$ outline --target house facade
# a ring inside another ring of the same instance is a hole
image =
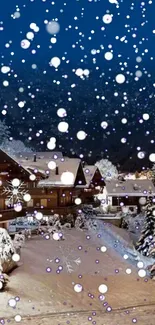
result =
[[[30,171],[35,179],[33,182],[33,187],[29,189],[29,193],[31,196],[31,200],[27,204],[27,212],[31,212],[35,210],[50,214],[54,213],[65,214],[72,213],[77,209],[76,199],[81,197],[81,193],[83,189],[86,185],[86,181],[80,159],[64,157],[61,153],[39,152],[35,154],[32,153],[28,154],[20,154],[17,158],[20,164]]]
[[[4,228],[7,221],[8,220],[13,219],[19,216],[24,213],[24,209],[21,213],[20,209],[15,210],[14,208],[14,204],[17,204],[18,198],[17,188],[13,184],[18,182],[20,179],[20,184],[25,184],[25,187],[22,186],[23,195],[27,193],[27,190],[29,186],[30,178],[29,180],[30,174],[31,173],[20,165],[18,163],[15,159],[11,157],[2,150],[0,150],[0,226]]]
[[[122,210],[123,207],[126,207],[136,212],[137,210],[140,211],[145,204],[146,202],[147,197],[151,197],[150,196],[154,197],[155,195],[155,188],[151,180],[145,179],[139,179],[133,180],[129,179],[127,180],[122,181],[116,180],[106,181],[106,201],[108,205],[111,209],[111,211],[118,211]]]
[[[94,204],[94,199],[95,195],[98,195],[101,191],[102,193],[105,186],[105,182],[98,168],[94,165],[85,165],[83,168],[84,173],[86,181],[86,186],[85,186],[83,195],[85,203],[88,204]]]
[[[0,149],[0,218],[1,226],[9,220],[17,217],[24,216],[29,213],[33,215],[37,212],[41,212],[45,215],[51,215],[57,212],[59,215],[72,214],[76,214],[77,210],[81,209],[82,204],[92,204],[94,200],[94,195],[99,193],[103,188],[105,184],[97,167],[93,166],[87,166],[83,167],[80,159],[64,157],[61,152],[47,152],[25,153],[16,154],[13,158],[7,153]]]

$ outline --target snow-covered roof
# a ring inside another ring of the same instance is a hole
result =
[[[0,148],[0,151],[4,154],[8,156],[10,159],[11,157],[11,160],[15,163],[23,170],[29,175],[31,175],[31,173],[25,166],[21,165],[19,161],[18,161],[16,157],[10,154],[4,150]]]
[[[98,169],[97,166],[93,165],[85,165],[84,169],[83,167],[85,177],[86,179],[86,186],[87,188],[90,184],[92,180],[97,169]]]
[[[61,177],[64,172],[69,172],[73,174],[74,175],[73,182],[67,186],[72,186],[74,185],[77,174],[78,169],[81,162],[81,160],[80,159],[64,157],[63,161],[60,159],[56,161],[56,162],[58,169],[58,175],[56,174],[56,170],[50,170],[49,176],[47,179],[41,180],[39,181],[38,186],[38,187],[51,186],[66,186],[68,185],[64,185],[61,180]],[[46,164],[47,169],[49,170],[47,166]]]
[[[57,152],[51,151],[53,152],[49,151],[51,152],[46,151],[48,152],[21,152],[16,154],[16,159],[17,157],[18,161],[24,161],[22,160],[31,161],[33,162],[34,158],[35,155],[36,157],[36,161],[38,161],[44,159],[54,160],[57,161],[57,159],[62,159],[63,157],[63,156],[62,152]]]
[[[129,180],[122,181],[116,180],[106,181],[106,185],[107,195],[110,196],[136,196],[134,197],[141,196],[146,196],[150,195],[154,196],[155,194],[155,188],[151,180],[145,179],[139,179],[133,180],[129,179]]]
[[[63,157],[61,153],[59,153],[59,156],[61,158],[58,158],[58,153],[55,152],[45,152],[39,153],[41,152],[37,153],[36,154],[36,161],[34,161],[34,153],[30,153],[30,154],[25,153],[22,155],[18,155],[18,160],[21,165],[25,168],[29,170],[31,170],[31,172],[35,174],[35,170],[43,174],[43,176],[47,175],[47,179],[43,179],[38,182],[37,187],[42,187],[67,186],[62,183],[61,179],[61,175],[65,172],[71,172],[74,176],[72,184],[68,185],[69,186],[73,186],[75,182],[77,174],[78,169],[81,163],[80,159],[73,158]],[[58,170],[56,173],[56,169],[52,170],[49,169],[48,165],[50,161],[55,161]]]

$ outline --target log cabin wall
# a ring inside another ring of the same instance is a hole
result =
[[[105,183],[99,170],[97,169],[92,179],[91,185],[92,183],[96,188],[96,186],[100,186],[104,188],[105,184]]]
[[[34,189],[34,188],[29,190],[29,194],[31,195],[31,201],[26,205],[29,207],[42,207],[40,206],[47,208],[60,207],[73,205],[73,189],[71,188],[47,188],[41,189],[43,188],[38,188]]]

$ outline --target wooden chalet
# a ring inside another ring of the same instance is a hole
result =
[[[83,167],[80,159],[64,157],[61,152],[47,152],[25,153],[16,154],[13,158],[7,153],[0,149],[0,218],[1,226],[5,226],[4,223],[11,219],[21,216],[24,216],[28,213],[42,212],[45,216],[57,213],[60,215],[70,214],[76,214],[76,211],[81,208],[81,204],[92,204],[94,195],[99,193],[105,185],[104,181],[97,167],[95,166],[87,166]],[[29,197],[29,199],[24,199],[26,193]],[[16,180],[19,185],[14,184],[12,183]],[[20,209],[18,209],[18,205],[20,205]],[[76,198],[79,198],[78,203]]]
[[[16,218],[17,217],[24,213],[24,211],[20,212],[16,212],[14,209],[13,205],[11,203],[12,190],[13,190],[11,183],[12,180],[18,177],[19,180],[25,184],[26,188],[28,188],[28,185],[30,181],[29,176],[30,178],[30,172],[27,170],[17,162],[14,158],[10,157],[7,153],[2,150],[0,150],[0,226],[3,227],[7,221],[7,220]],[[6,193],[6,188],[10,188],[10,192]]]
[[[104,180],[98,168],[94,165],[85,165],[83,168],[86,181],[86,185],[84,189],[84,195],[83,193],[85,203],[89,204],[93,204],[94,202],[94,195],[96,195],[103,191],[105,184]]]
[[[29,193],[31,196],[31,200],[27,204],[27,212],[40,211],[46,215],[56,213],[63,214],[74,213],[78,207],[75,203],[75,199],[81,197],[81,190],[86,186],[86,181],[80,159],[69,158],[67,157],[63,157],[62,153],[50,152],[39,152],[35,153],[24,153],[16,156],[19,163],[21,165],[33,175],[35,175],[35,179],[33,182],[33,187],[29,188]],[[49,162],[55,162],[55,168],[51,170],[49,167]],[[67,178],[65,183],[62,180],[62,174],[69,178],[71,175],[71,182]]]
[[[130,208],[130,210],[136,211],[136,210],[140,211],[143,205],[145,205],[145,204],[147,197],[155,197],[155,188],[151,180],[145,179],[139,179],[133,180],[129,179],[124,181],[116,180],[106,181],[106,201],[113,211],[117,211],[121,210],[123,206]]]

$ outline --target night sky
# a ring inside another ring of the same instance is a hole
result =
[[[52,1],[6,0],[1,7],[0,30],[0,46],[1,64],[0,81],[1,89],[0,104],[1,120],[5,120],[6,124],[10,126],[11,136],[38,150],[48,150],[47,144],[52,136],[56,139],[56,149],[62,150],[66,154],[70,156],[78,156],[91,163],[101,158],[108,158],[122,170],[134,170],[153,165],[149,158],[150,153],[155,153],[155,105],[154,101],[155,77],[155,22],[154,18],[155,6],[152,1],[109,0],[95,1],[82,0]],[[60,131],[59,123],[63,121],[68,122],[68,132]],[[85,131],[85,139],[80,141],[78,131]],[[64,108],[65,116],[60,115],[60,108]]]

